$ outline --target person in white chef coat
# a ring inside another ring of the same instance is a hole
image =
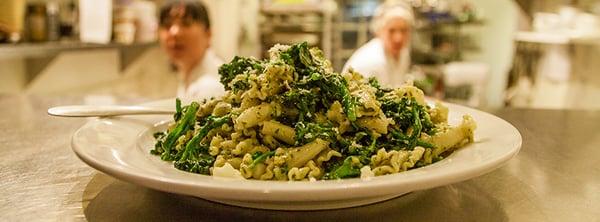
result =
[[[374,33],[375,37],[355,51],[343,68],[343,72],[347,71],[351,68],[367,77],[375,76],[382,85],[391,86],[398,86],[410,79],[407,75],[410,65],[410,38],[411,28],[414,18],[410,5],[401,3],[385,3],[379,6],[376,10],[370,25],[371,32]]]
[[[224,88],[219,81],[218,69],[223,62],[210,47],[211,34],[210,27],[210,21],[206,7],[200,1],[170,1],[160,9],[160,17],[159,38],[161,46],[168,56],[172,65],[174,66],[178,73],[178,82],[177,97],[181,98],[194,99],[214,97],[224,94]]]

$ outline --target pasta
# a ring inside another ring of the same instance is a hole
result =
[[[262,122],[262,126],[261,133],[264,135],[272,136],[288,144],[294,144],[295,141],[294,136],[295,138],[295,133],[294,128],[291,127],[273,120],[269,121]]]
[[[376,176],[397,173],[435,163],[459,148],[473,142],[476,124],[472,117],[466,115],[458,126],[448,126],[448,108],[439,102],[432,106],[426,104],[423,92],[409,83],[394,89],[382,87],[374,78],[366,79],[354,70],[341,74],[335,73],[319,49],[307,47],[306,42],[290,46],[278,45],[269,50],[270,58],[265,60],[238,57],[219,68],[220,80],[228,91],[221,97],[195,102],[183,106],[177,99],[173,124],[165,131],[155,133],[156,143],[151,153],[158,155],[165,161],[172,161],[177,169],[195,173],[225,177],[264,180],[284,180],[288,181],[334,179],[359,177],[364,179]]]

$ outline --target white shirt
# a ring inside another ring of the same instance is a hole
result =
[[[191,79],[190,83],[187,87],[183,78],[184,74],[179,72],[178,76],[178,82],[177,97],[195,100],[203,98],[218,97],[224,94],[225,91],[223,86],[219,81],[218,68],[224,63],[209,47],[206,51],[201,63],[198,64],[191,72]]]
[[[408,71],[410,63],[409,50],[407,46],[403,48],[400,55],[396,61],[393,57],[386,56],[384,49],[383,42],[378,38],[374,38],[362,46],[356,51],[352,55],[343,68],[343,72],[345,72],[352,68],[364,76],[369,77],[373,76],[377,78],[382,85],[387,86],[396,87],[402,85],[407,79],[406,74]]]

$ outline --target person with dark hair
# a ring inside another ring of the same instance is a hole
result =
[[[159,37],[161,46],[168,55],[170,61],[174,66],[178,73],[179,85],[178,83],[177,97],[193,98],[218,96],[224,93],[224,87],[219,83],[218,68],[223,62],[210,48],[211,33],[210,30],[210,21],[206,7],[198,1],[170,1],[161,8],[160,13]]]

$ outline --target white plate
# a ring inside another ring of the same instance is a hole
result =
[[[453,104],[447,104],[450,110],[449,120],[451,124],[459,123],[463,114],[470,114],[477,123],[478,127],[475,132],[475,143],[469,145],[460,149],[441,161],[428,166],[396,174],[374,177],[369,180],[351,179],[309,182],[293,182],[241,180],[214,177],[190,173],[175,169],[171,163],[162,161],[159,156],[149,154],[154,145],[153,132],[164,129],[165,123],[171,120],[172,116],[143,116],[93,119],[76,131],[72,139],[72,148],[79,158],[94,168],[119,179],[158,190],[194,196],[222,203],[253,208],[292,210],[330,209],[357,206],[386,200],[413,191],[426,189],[458,182],[482,175],[495,169],[517,154],[521,145],[521,135],[512,125],[497,117],[481,111]],[[166,100],[148,104],[154,106],[174,107],[174,100]]]

